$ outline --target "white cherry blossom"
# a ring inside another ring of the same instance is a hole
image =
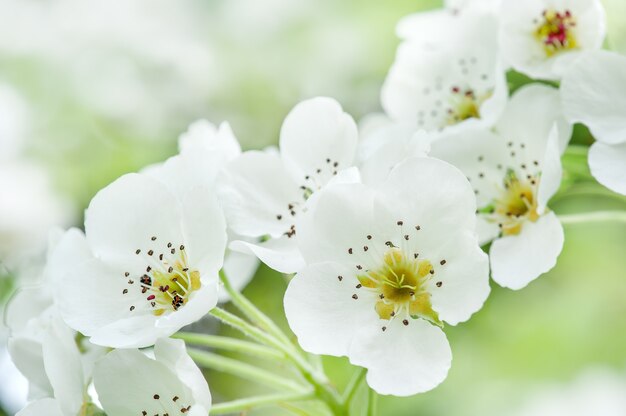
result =
[[[220,183],[220,197],[229,226],[237,234],[258,240],[258,242],[236,241],[229,245],[231,249],[254,254],[273,269],[287,273],[295,272],[304,265],[296,244],[297,236],[296,223],[298,218],[305,210],[312,196],[329,182],[355,181],[355,171],[351,169],[355,158],[358,134],[355,122],[334,99],[319,97],[300,102],[286,117],[280,133],[280,152],[270,151],[250,151],[243,154],[226,167]]]
[[[579,122],[588,126],[597,140],[589,150],[588,161],[591,172],[600,183],[615,192],[626,195],[626,57],[606,51],[595,51],[583,54],[570,68],[563,79],[561,91],[565,113],[571,122]]]
[[[559,80],[568,66],[574,61],[580,51],[600,49],[605,36],[605,14],[600,0],[525,0],[523,1],[503,1],[500,16],[500,48],[504,61],[514,69],[534,78]]]
[[[514,289],[520,289],[555,265],[562,248],[564,239],[562,227],[555,214],[546,207],[549,199],[558,189],[561,179],[560,152],[569,139],[570,127],[558,111],[550,111],[550,87],[532,85],[515,93],[494,131],[479,129],[445,137],[432,143],[430,155],[448,161],[463,171],[473,185],[477,200],[478,230],[481,245],[493,240],[490,251],[492,277],[500,285]]]
[[[336,184],[321,192],[314,206],[305,215],[300,224],[299,244],[307,265],[290,283],[284,298],[287,319],[301,346],[308,352],[348,357],[351,363],[368,368],[367,383],[379,393],[406,396],[432,389],[444,379],[450,366],[451,351],[442,328],[444,322],[455,325],[466,320],[481,307],[489,293],[487,257],[478,246],[475,234],[475,200],[471,187],[461,172],[447,163],[432,158],[417,157],[406,160],[394,168],[384,185],[373,189],[361,184]]]
[[[488,13],[469,13],[453,20],[454,24],[432,43],[426,44],[422,40],[411,37],[399,46],[395,61],[382,88],[381,100],[384,110],[396,122],[411,122],[417,128],[429,131],[452,131],[479,125],[488,127],[494,124],[504,107],[508,94],[504,71],[499,58],[497,40],[497,22],[494,16]]]
[[[217,304],[218,273],[222,266],[226,242],[226,227],[222,212],[211,190],[203,186],[196,186],[178,194],[171,189],[174,182],[186,188],[184,171],[171,170],[168,183],[160,181],[150,174],[126,174],[103,189],[94,197],[86,211],[85,234],[76,229],[68,230],[52,256],[59,265],[55,270],[55,297],[64,320],[73,328],[90,337],[94,344],[116,347],[143,347],[151,345],[159,338],[169,336],[182,327],[199,319]]]

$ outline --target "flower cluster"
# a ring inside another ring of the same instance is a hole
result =
[[[585,123],[597,139],[588,154],[592,174],[609,189],[626,195],[626,58],[598,49],[604,39],[604,16],[599,0],[448,2],[446,9],[407,17],[396,28],[402,42],[380,93],[384,114],[371,116],[359,126],[333,98],[319,97],[302,101],[284,118],[278,147],[243,152],[228,123],[217,126],[201,119],[179,138],[179,154],[139,172],[123,175],[95,195],[85,213],[84,230],[73,228],[51,239],[48,262],[38,287],[22,289],[10,304],[8,319],[12,331],[10,347],[14,362],[30,380],[33,400],[20,415],[50,414],[59,415],[208,415],[212,397],[196,362],[261,378],[296,391],[275,401],[321,399],[339,415],[349,404],[328,387],[327,380],[282,331],[239,292],[253,276],[259,260],[290,280],[284,296],[284,313],[301,349],[309,353],[348,357],[351,364],[365,369],[368,386],[379,394],[406,396],[431,390],[445,379],[453,358],[445,327],[465,322],[482,307],[490,292],[489,277],[503,287],[519,290],[554,267],[564,243],[563,227],[549,203],[562,186],[561,157],[567,152],[574,122]],[[182,338],[193,344],[199,339],[178,331],[210,314],[267,346],[250,346],[248,342],[202,337],[201,346],[234,346],[258,355],[287,357],[304,377],[293,385],[261,370],[251,371],[199,349],[187,352]],[[541,80],[510,93],[506,78],[511,69]],[[216,305],[230,299],[255,326]],[[237,409],[236,405],[222,405],[222,411]]]

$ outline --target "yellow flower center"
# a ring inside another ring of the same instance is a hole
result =
[[[559,52],[578,48],[578,44],[575,36],[574,29],[576,25],[576,21],[570,11],[558,12],[554,10],[545,10],[542,14],[542,20],[537,22],[538,24],[534,34],[535,38],[542,44],[545,53],[549,58]]]
[[[471,118],[480,118],[480,106],[492,95],[491,90],[483,94],[477,94],[473,89],[462,89],[458,87],[452,87],[452,94],[450,100],[450,107],[448,110],[447,124],[453,125],[468,119]]]
[[[427,260],[418,260],[416,255],[409,257],[400,249],[396,247],[391,247],[383,254],[383,263],[380,268],[368,271],[357,276],[361,285],[378,293],[379,299],[375,306],[376,311],[381,319],[389,320],[401,311],[406,311],[414,318],[423,318],[437,325],[442,325],[437,313],[432,309],[430,293],[426,289],[426,285],[434,272],[431,262]]]
[[[133,277],[126,271],[125,276],[129,288],[122,290],[125,296],[131,288],[140,289],[145,298],[147,308],[155,315],[159,316],[168,311],[176,311],[187,303],[191,293],[201,287],[200,274],[198,270],[190,270],[184,245],[174,246],[171,242],[167,244],[160,253],[151,248],[146,251],[137,248],[135,254],[143,257],[148,265],[141,276]],[[131,312],[137,308],[133,305],[129,307]],[[156,237],[150,239],[155,242]]]
[[[524,221],[529,220],[533,222],[537,221],[539,217],[537,210],[537,199],[536,195],[539,181],[537,177],[533,175],[529,175],[524,179],[519,179],[514,171],[510,170],[506,174],[503,182],[504,188],[500,198],[495,200],[495,203],[491,210],[491,219],[498,222],[503,235],[516,235],[520,233]]]

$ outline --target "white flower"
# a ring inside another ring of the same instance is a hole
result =
[[[206,120],[198,120],[191,124],[185,133],[179,137],[179,154],[170,158],[163,163],[151,165],[142,171],[158,179],[167,185],[171,191],[183,198],[185,193],[201,186],[207,192],[215,192],[217,176],[227,164],[241,154],[241,147],[230,126],[227,122],[223,122],[217,127]],[[258,259],[252,255],[227,250],[224,261],[223,269],[233,286],[239,290],[246,286],[252,278],[258,267]],[[246,239],[229,230],[229,241]],[[219,302],[229,301],[229,295],[224,291],[219,292]]]
[[[445,378],[451,362],[451,350],[441,327],[444,321],[452,325],[466,320],[481,307],[489,292],[487,257],[478,246],[475,234],[475,200],[471,187],[461,172],[444,162],[435,159],[415,157],[404,161],[393,170],[384,186],[376,189],[359,184],[336,184],[321,192],[316,203],[300,222],[299,244],[308,266],[290,281],[284,300],[287,319],[301,346],[312,353],[349,357],[351,363],[368,368],[367,383],[379,393],[406,396],[432,389]]]
[[[605,16],[600,0],[527,0],[523,1],[503,1],[500,16],[500,49],[504,60],[516,70],[535,78],[559,80],[564,71],[574,60],[580,51],[600,48],[605,35]]]
[[[547,202],[560,186],[561,173],[559,141],[566,144],[570,127],[562,119],[549,105],[555,101],[552,88],[534,85],[520,90],[511,100],[503,116],[496,126],[496,133],[486,130],[474,130],[441,139],[432,143],[430,155],[448,161],[463,171],[474,187],[478,206],[478,230],[481,244],[494,240],[491,246],[490,255],[492,277],[500,285],[514,289],[520,289],[555,265],[563,244],[563,229],[555,214],[546,208]],[[558,125],[567,130],[564,135]]]
[[[200,370],[188,355],[183,340],[161,339],[154,345],[154,358],[149,357],[141,351],[134,349],[114,350],[96,363],[94,370],[94,382],[99,399],[105,412],[111,416],[141,415],[145,416],[160,415],[174,415],[207,416],[211,406],[211,396],[207,383]]]
[[[55,297],[63,318],[73,328],[90,337],[94,344],[115,347],[142,347],[152,345],[158,338],[169,336],[180,328],[201,318],[217,303],[218,273],[222,265],[226,242],[226,228],[223,215],[211,190],[198,185],[178,194],[170,187],[176,183],[182,188],[187,187],[184,172],[172,170],[167,184],[148,174],[126,174],[100,191],[92,200],[86,212],[85,234],[75,229],[69,230],[61,240],[53,256],[59,266],[55,270]]]
[[[622,416],[626,414],[626,376],[607,369],[595,368],[585,371],[572,382],[565,385],[543,385],[523,404],[510,414],[517,416],[586,416],[591,415],[614,416]]]
[[[236,241],[229,246],[235,250],[253,253],[269,266],[279,271],[287,273],[295,272],[304,265],[296,244],[297,235],[296,222],[312,195],[331,181],[354,181],[355,172],[349,168],[353,166],[358,136],[356,125],[352,118],[342,110],[341,106],[334,100],[320,97],[307,100],[297,105],[284,120],[280,136],[280,153],[273,152],[250,151],[243,154],[227,166],[221,179],[220,197],[229,225],[235,233],[245,236],[265,240],[258,243]]]
[[[626,57],[605,51],[596,51],[583,54],[565,74],[561,87],[561,91],[565,113],[571,122],[581,122],[589,127],[597,141],[592,145],[589,151],[588,162],[593,176],[603,185],[616,192],[626,195]]]
[[[382,106],[390,117],[396,121],[413,123],[415,127],[429,131],[462,129],[474,125],[491,126],[497,119],[505,105],[508,94],[504,71],[499,62],[498,49],[496,40],[497,28],[496,20],[493,15],[484,13],[471,13],[454,20],[456,24],[449,28],[436,43],[436,47],[432,47],[412,38],[402,43],[398,49],[396,59],[388,74],[381,93]]]

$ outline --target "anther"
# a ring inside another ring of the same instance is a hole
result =
[[[414,253],[413,255],[415,260],[416,259],[417,259],[419,255],[419,253]]]
[[[362,287],[362,283],[361,285],[360,283],[356,285],[356,288],[359,289]]]
[[[352,299],[357,300],[358,299],[358,295],[357,294],[353,294],[352,297]]]
[[[334,162],[333,165],[333,167],[338,167],[339,162],[338,164],[338,162]]]
[[[137,255],[140,254],[141,250],[139,249],[138,248],[135,252]]]
[[[337,277],[340,282],[343,280],[343,276],[340,275],[338,276]]]
[[[406,319],[405,319],[401,322],[406,326],[410,325],[409,324],[409,321]]]
[[[175,254],[175,250],[173,247],[170,251],[171,254]]]
[[[443,286],[442,285],[442,283],[443,282],[440,281],[436,282],[436,286],[439,287]]]
[[[400,226],[402,226],[403,225],[403,221],[397,221],[397,225]]]
[[[130,276],[129,275],[129,272],[125,272],[124,275],[126,277]]]
[[[153,241],[154,241],[158,238],[156,236],[152,236],[151,239]]]
[[[367,235],[366,239],[367,238],[369,240],[373,239],[372,238],[372,236],[371,235]]]
[[[446,264],[446,260],[444,259],[440,261],[441,266],[442,265]]]
[[[384,326],[381,328],[383,332],[385,332],[387,328],[388,327]]]
[[[150,256],[152,256],[154,252],[152,251],[154,250],[150,250],[146,253]]]
[[[130,306],[130,311],[134,311],[135,307],[136,306]]]
[[[161,397],[157,394],[156,394],[152,397],[156,400],[157,400]]]
[[[282,215],[276,215],[277,220],[281,220],[282,219]]]
[[[147,299],[149,301],[153,300],[157,297],[153,294],[152,294],[148,296]]]
[[[435,272],[434,269],[432,269],[428,272],[432,275],[434,275]]]
[[[409,239],[409,235],[407,234],[408,235],[404,235],[404,239],[408,241]]]
[[[124,289],[122,292],[123,294],[127,294],[128,293],[128,289]]]
[[[356,267],[358,270],[362,270],[362,266],[360,265],[356,265]]]
[[[178,396],[174,396],[172,400],[175,402],[180,398]]]
[[[417,225],[416,227],[415,225],[415,229],[418,231],[421,230],[421,226]]]
[[[349,254],[353,254],[353,249],[351,248],[349,248],[348,251]]]
[[[168,269],[168,273],[172,273],[173,272],[173,268],[171,265]]]
[[[384,299],[384,294],[381,293],[379,296],[380,299]]]
[[[147,273],[148,271],[148,273],[152,270],[150,266],[147,266],[146,271]]]
[[[180,245],[179,249],[182,251],[186,248],[185,247],[184,245]]]
[[[368,251],[368,246],[364,246],[363,249],[364,251]]]
[[[170,241],[167,245],[168,248],[171,248],[172,247],[172,243]]]

